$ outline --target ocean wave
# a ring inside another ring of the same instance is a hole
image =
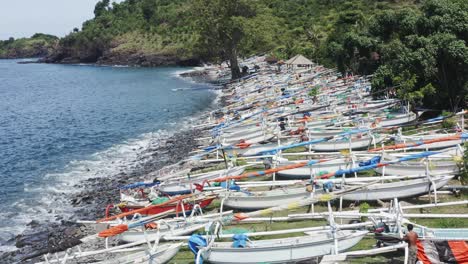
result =
[[[58,222],[63,219],[72,219],[77,208],[73,207],[68,199],[72,195],[80,192],[84,189],[78,186],[88,179],[106,177],[123,173],[129,173],[152,158],[153,151],[159,147],[168,138],[175,133],[190,129],[194,124],[198,124],[206,118],[208,111],[204,111],[195,115],[190,116],[179,122],[173,122],[167,123],[171,128],[143,134],[140,136],[115,145],[103,151],[99,151],[80,160],[72,160],[61,171],[46,174],[40,184],[24,184],[24,191],[27,195],[10,205],[11,210],[0,213],[0,219],[11,219],[11,221],[3,223],[0,227],[0,248],[0,252],[12,251],[17,248],[13,245],[15,236],[24,232],[31,221],[36,221],[41,223]]]
[[[13,203],[9,206],[11,210],[5,211],[0,213],[0,219],[10,219],[10,221],[4,221],[0,227],[0,235],[3,239],[0,242],[0,251],[12,250],[16,249],[12,244],[12,239],[18,234],[22,233],[31,221],[46,222],[56,222],[62,219],[70,219],[76,209],[70,203],[68,199],[71,194],[79,192],[83,190],[77,186],[85,180],[93,178],[108,177],[123,172],[128,173],[150,158],[150,156],[147,150],[157,148],[162,141],[170,136],[175,130],[170,131],[166,130],[158,130],[158,131],[144,134],[136,138],[117,144],[103,151],[97,152],[81,160],[73,160],[66,165],[64,169],[59,172],[51,173],[46,174],[40,184],[24,184],[24,191],[27,195]]]
[[[50,166],[52,171],[40,177],[30,177],[36,181],[29,182],[25,179],[23,184],[21,180],[18,188],[23,188],[24,193],[14,193],[8,196],[11,204],[2,204],[0,214],[0,251],[14,250],[14,237],[28,229],[27,225],[33,220],[41,223],[48,222],[58,222],[62,220],[73,219],[77,208],[71,204],[70,197],[82,191],[88,179],[110,177],[123,173],[131,173],[153,157],[154,150],[161,146],[167,138],[178,132],[188,129],[193,125],[206,120],[207,113],[217,106],[219,100],[220,90],[210,90],[217,95],[209,106],[204,106],[206,110],[185,117],[181,120],[177,119],[176,122],[169,122],[163,125],[165,129],[143,134],[128,140],[117,143],[106,149],[83,157],[78,156],[75,160],[67,161],[66,165]],[[190,82],[189,78],[183,79]],[[179,76],[178,72],[173,75]],[[92,197],[98,199],[100,197]]]

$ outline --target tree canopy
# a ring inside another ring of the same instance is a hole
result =
[[[246,20],[255,16],[255,8],[246,0],[193,0],[191,4],[191,8],[193,20],[193,27],[197,35],[196,48],[198,52],[208,59],[213,59],[222,61],[229,60],[232,78],[238,79],[241,75],[237,59],[239,54],[238,50],[238,46],[245,37],[247,27]]]

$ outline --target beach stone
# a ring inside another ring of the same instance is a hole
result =
[[[29,230],[29,232],[25,232],[22,234],[17,236],[15,246],[19,248],[21,248],[30,245],[38,245],[42,243],[48,239],[48,232],[47,230],[43,230],[36,232],[31,232],[34,230]]]
[[[33,228],[37,227],[40,223],[36,220],[33,220],[26,225],[29,226],[32,228]]]

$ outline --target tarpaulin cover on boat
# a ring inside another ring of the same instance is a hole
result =
[[[188,246],[189,248],[195,256],[195,261],[198,261],[196,260],[199,249],[199,247],[205,247],[207,246],[207,242],[205,238],[203,236],[196,234],[192,234],[194,235],[191,235],[188,241]],[[198,263],[202,264],[203,262],[203,260],[200,256],[200,259]]]
[[[465,241],[451,241],[443,240],[445,241],[431,240],[426,240],[422,241],[417,242],[418,249],[417,258],[425,264],[440,263],[468,263],[468,243]]]

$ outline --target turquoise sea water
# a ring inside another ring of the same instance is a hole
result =
[[[75,191],[72,186],[81,180],[91,177],[107,176],[129,168],[138,162],[139,151],[157,143],[159,138],[166,137],[212,104],[216,96],[209,85],[191,82],[176,76],[183,68],[160,68],[156,69],[113,67],[102,67],[79,65],[18,64],[16,60],[0,60],[0,180],[2,184],[0,191],[0,244],[20,232],[28,222],[34,219],[44,219],[55,213],[65,213],[66,209],[55,197]]]

